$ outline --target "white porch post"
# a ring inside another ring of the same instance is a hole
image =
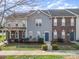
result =
[[[4,40],[3,34],[4,36],[3,29],[2,31],[2,37]]]
[[[18,40],[19,38],[19,29],[17,32]]]
[[[10,40],[11,38],[11,31],[9,31],[10,35]]]

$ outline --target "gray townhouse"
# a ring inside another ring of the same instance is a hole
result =
[[[16,12],[6,17],[5,18],[6,22],[4,26],[5,26],[4,30],[6,33],[6,39],[15,39],[13,40],[18,39],[19,39],[28,38],[26,37],[30,38],[29,41],[38,41],[38,37],[40,37],[44,38],[44,42],[49,42],[55,39],[59,39],[58,38],[65,40],[63,41],[74,41],[79,40],[79,9],[55,9],[51,10],[32,10],[28,12],[22,13],[20,13]]]

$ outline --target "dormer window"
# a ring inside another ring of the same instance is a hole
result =
[[[36,26],[41,26],[42,24],[42,19],[36,19],[35,22]]]

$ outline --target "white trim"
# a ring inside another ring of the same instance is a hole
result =
[[[25,16],[28,16],[26,17],[30,16],[36,12],[37,11],[33,11],[33,12]]]
[[[53,21],[54,22],[53,25],[56,26],[58,25],[58,19],[55,17]]]
[[[58,38],[58,33],[56,29],[55,29],[53,33],[53,38],[56,39]]]
[[[52,16],[52,18],[55,17],[77,17],[75,16]]]
[[[75,24],[74,20],[75,21],[76,20],[72,17],[70,21],[71,22],[71,26],[74,26]]]
[[[27,16],[27,17],[30,16],[36,12],[39,11],[41,12],[49,17],[50,17],[52,16],[40,10],[37,10],[33,12],[28,15]]]
[[[40,10],[41,12],[49,17],[53,17],[52,16]]]
[[[62,21],[62,22],[61,26],[65,26],[66,20],[63,16]]]
[[[76,16],[77,16],[79,15],[71,11],[66,9],[66,11]]]

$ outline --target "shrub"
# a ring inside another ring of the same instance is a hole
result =
[[[44,39],[42,38],[38,38],[38,42],[40,43],[44,43]]]
[[[0,52],[2,50],[0,45]]]
[[[29,38],[28,37],[24,39],[24,43],[25,43],[29,42]]]
[[[43,49],[41,50],[48,50],[48,48],[46,44],[45,44],[44,45],[43,44],[41,48]]]
[[[58,38],[57,41],[63,43],[64,41],[64,39],[60,38]]]
[[[56,44],[57,43],[57,39],[53,39],[51,42],[51,44]]]
[[[72,44],[72,48],[73,47],[77,49],[79,49],[79,45],[75,44]]]
[[[25,40],[29,41],[27,40],[29,40],[28,36]]]
[[[52,44],[52,49],[54,50],[58,50],[59,48],[60,47],[56,44]]]

